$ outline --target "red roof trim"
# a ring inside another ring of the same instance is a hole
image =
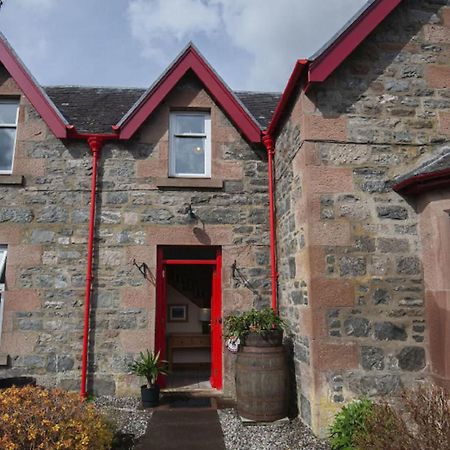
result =
[[[118,124],[112,127],[116,131],[120,131],[120,139],[130,139],[140,126],[155,110],[185,74],[188,70],[192,70],[202,82],[210,94],[229,116],[248,141],[252,143],[261,143],[261,130],[259,126],[231,91],[212,69],[206,61],[193,46],[189,45],[187,49],[180,55],[161,78],[134,106]]]
[[[443,169],[434,172],[417,175],[402,181],[393,186],[393,190],[399,193],[407,194],[411,194],[423,192],[440,187],[446,186],[450,184],[450,169]]]
[[[294,68],[267,130],[269,134],[276,132],[285,109],[289,101],[295,86],[304,69],[308,69],[308,81],[303,88],[306,92],[310,88],[312,83],[325,81],[350,54],[355,48],[359,46],[372,31],[400,4],[402,0],[378,0],[372,5],[355,21],[351,24],[347,30],[343,33],[314,61],[310,63],[306,68],[307,60],[299,60]]]
[[[338,38],[320,57],[312,63],[309,73],[309,82],[324,82],[336,69],[353,51],[356,47],[360,45],[371,32],[401,3],[401,0],[380,0],[370,7],[341,35]]]
[[[22,62],[10,46],[4,36],[0,32],[0,61],[5,67],[17,84],[27,98],[57,138],[65,138],[67,135],[67,128],[68,124],[56,107],[26,68]]]
[[[301,75],[307,67],[308,63],[308,60],[298,60],[296,64],[285,88],[275,110],[270,123],[266,131],[267,134],[272,135],[276,130],[278,124],[281,118],[294,90]]]

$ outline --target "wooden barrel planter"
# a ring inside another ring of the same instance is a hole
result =
[[[243,418],[259,422],[270,422],[281,419],[287,416],[287,399],[288,377],[286,357],[282,343],[282,333],[274,333],[269,336],[252,333],[247,336],[245,343],[238,352],[236,363],[236,386],[237,408],[239,415]]]

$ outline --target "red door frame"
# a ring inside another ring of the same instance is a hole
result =
[[[221,249],[217,247],[215,260],[199,260],[193,259],[182,260],[164,259],[164,247],[158,247],[157,252],[156,300],[155,325],[155,351],[159,351],[163,360],[166,354],[166,313],[167,309],[166,286],[166,265],[209,265],[213,267],[211,306],[211,377],[210,379],[212,388],[218,389],[222,389],[222,278],[221,274],[222,270],[222,258]],[[164,384],[163,380],[160,384]]]

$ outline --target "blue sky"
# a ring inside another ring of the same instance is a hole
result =
[[[310,56],[319,48],[364,4],[367,0],[5,0],[0,13],[0,29],[37,80],[44,85],[71,85],[148,87],[186,45],[189,41],[193,41],[214,68],[230,87],[235,90],[282,91],[296,60]]]

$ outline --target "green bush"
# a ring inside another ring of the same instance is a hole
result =
[[[46,389],[42,387],[27,386],[22,388],[13,387],[8,389],[0,390],[0,449],[5,450],[29,450],[33,449],[50,450],[107,450],[111,448],[113,434],[111,427],[97,411],[92,403],[81,401],[77,394],[57,389]]]
[[[241,338],[252,332],[257,333],[264,334],[274,330],[282,331],[285,327],[285,322],[270,308],[259,310],[253,309],[238,315],[231,315],[225,318],[224,325],[224,335],[226,338],[233,337]]]
[[[366,422],[373,412],[374,404],[371,400],[365,399],[361,399],[348,404],[342,408],[340,412],[335,417],[334,421],[330,427],[329,432],[330,443],[332,450],[357,450],[358,448],[355,444],[355,437],[365,434]]]

